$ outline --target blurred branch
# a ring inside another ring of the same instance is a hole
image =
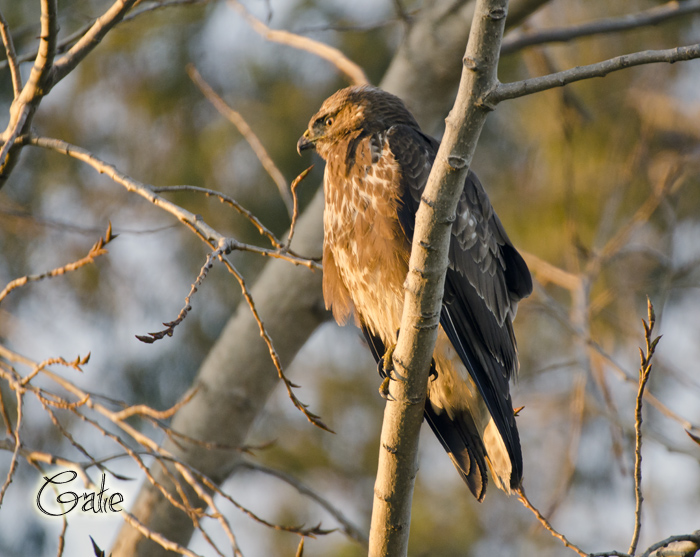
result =
[[[279,169],[269,155],[263,144],[252,130],[241,114],[230,107],[224,101],[202,77],[193,64],[188,64],[186,69],[189,76],[214,107],[235,126],[250,146],[265,170],[275,183],[291,219],[293,212],[293,202],[287,182]]]
[[[548,75],[504,84],[499,84],[484,95],[480,102],[492,109],[500,102],[563,86],[578,81],[598,77],[603,77],[613,72],[636,66],[654,63],[672,63],[700,58],[700,43],[666,50],[650,50],[624,55],[594,64],[578,67]]]
[[[13,96],[15,99],[21,94],[22,86],[22,80],[18,61],[8,23],[0,10],[0,33],[6,54],[7,62],[10,70],[13,88]]]
[[[506,55],[530,46],[560,42],[567,42],[577,38],[618,32],[652,26],[675,18],[694,13],[700,12],[700,0],[685,0],[681,2],[673,0],[662,5],[654,7],[634,14],[629,14],[619,17],[606,18],[571,26],[565,27],[524,32],[514,32],[505,37],[502,45],[501,56]]]
[[[367,84],[369,81],[361,67],[352,61],[339,50],[321,42],[283,30],[273,30],[249,13],[243,5],[236,0],[229,0],[229,5],[241,15],[255,31],[269,41],[275,42],[314,54],[330,62],[355,85]]]
[[[108,227],[104,238],[100,238],[91,248],[88,254],[84,257],[74,262],[38,275],[30,275],[19,278],[12,281],[0,292],[0,303],[14,289],[25,285],[30,282],[39,281],[46,278],[51,278],[62,275],[66,273],[74,271],[84,266],[93,262],[95,258],[108,253],[104,247],[118,235],[112,233],[111,222]]]

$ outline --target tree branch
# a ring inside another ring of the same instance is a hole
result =
[[[566,85],[574,82],[597,77],[604,77],[610,73],[631,67],[654,63],[672,63],[700,58],[700,43],[666,50],[651,50],[620,56],[594,64],[582,66],[540,77],[504,84],[499,84],[484,95],[482,102],[492,108],[502,101],[520,97]]]
[[[495,85],[498,60],[507,9],[507,0],[477,0],[457,98],[447,121],[446,132],[438,152],[417,213],[400,334],[393,357],[394,369],[400,379],[391,383],[391,398],[386,405],[382,429],[377,479],[375,484],[370,536],[370,556],[404,556],[407,552],[413,487],[417,469],[418,436],[423,417],[429,369],[437,336],[447,262],[451,228],[457,205],[479,136],[489,109],[477,101]]]
[[[524,33],[515,32],[505,37],[501,49],[501,57],[530,46],[559,42],[567,42],[577,38],[626,31],[654,25],[688,14],[700,12],[700,0],[685,0],[681,2],[673,0],[663,5],[654,7],[644,11],[619,17],[601,19],[567,27],[531,31]]]

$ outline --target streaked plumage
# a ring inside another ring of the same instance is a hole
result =
[[[439,143],[423,133],[400,99],[377,88],[362,86],[342,89],[326,100],[299,141],[298,150],[313,148],[327,161],[324,178],[325,208],[324,216],[323,289],[326,304],[341,325],[354,313],[355,322],[361,327],[377,362],[394,342],[401,318],[404,295],[403,285],[407,272],[416,213]],[[487,465],[498,487],[507,492],[520,486],[522,478],[522,456],[508,385],[518,368],[516,344],[512,324],[518,301],[532,292],[531,278],[525,262],[512,245],[476,176],[470,172],[460,199],[452,233],[440,328],[433,358],[437,374],[429,383],[425,417],[474,495],[482,501],[487,483]]]

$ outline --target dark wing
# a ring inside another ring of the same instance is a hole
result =
[[[522,456],[507,382],[517,370],[517,353],[511,320],[515,313],[518,301],[529,294],[532,289],[530,273],[524,261],[512,245],[476,176],[470,171],[458,204],[456,219],[453,226],[441,321],[442,326],[475,382],[504,441],[512,462],[511,487],[518,487],[522,474]],[[436,141],[409,127],[398,126],[388,131],[389,146],[401,167],[404,186],[399,218],[407,238],[412,239],[416,213],[438,146]]]

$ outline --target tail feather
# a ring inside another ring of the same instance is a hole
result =
[[[457,419],[452,420],[444,409],[434,407],[430,400],[426,400],[425,411],[425,417],[432,430],[446,451],[465,482],[476,499],[481,502],[485,496],[488,479],[485,449],[477,428],[469,414],[461,413]]]

